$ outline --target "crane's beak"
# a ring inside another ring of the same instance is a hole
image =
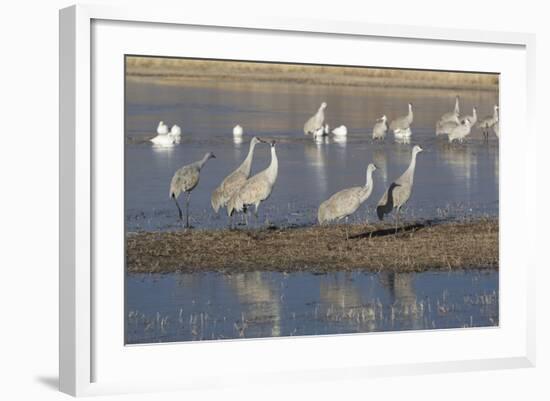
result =
[[[262,143],[269,143],[269,142],[265,140],[258,137],[257,136],[258,141]]]

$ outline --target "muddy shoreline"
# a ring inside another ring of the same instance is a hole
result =
[[[498,248],[498,237],[499,225],[497,219],[477,219],[472,221],[449,222],[422,221],[405,223],[397,234],[391,224],[363,224],[347,225],[350,239],[346,241],[346,225],[338,225],[285,228],[222,230],[192,230],[172,232],[148,232],[128,233],[126,237],[126,267],[128,273],[157,273],[210,271],[227,273],[252,271],[305,272],[320,273],[357,270],[377,271],[414,272],[433,270],[497,269],[499,261]]]

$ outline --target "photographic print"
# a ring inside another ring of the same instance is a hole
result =
[[[125,344],[130,344],[445,329],[499,326],[499,75],[495,73],[399,69],[362,66],[297,64],[236,60],[193,59],[131,55],[125,56]]]

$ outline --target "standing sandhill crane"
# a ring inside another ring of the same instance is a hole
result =
[[[454,140],[458,140],[461,144],[464,141],[465,137],[469,135],[471,131],[471,123],[469,119],[465,119],[464,123],[457,126],[448,133],[449,144],[450,142],[451,144]]]
[[[373,128],[372,134],[373,140],[384,140],[385,137],[388,129],[387,123],[387,119],[386,115],[384,115],[379,119],[377,119],[375,124]]]
[[[275,148],[276,141],[271,141],[271,163],[267,168],[247,180],[240,189],[236,191],[227,203],[227,208],[228,216],[232,216],[234,212],[243,212],[246,218],[248,208],[254,205],[255,209],[254,215],[257,221],[259,205],[264,201],[268,199],[271,194],[274,185],[277,179],[278,169],[278,161]]]
[[[438,121],[436,125],[436,136],[442,135],[444,134],[448,134],[454,129],[460,125],[460,123],[453,121],[445,121],[447,122]]]
[[[452,121],[458,123],[459,123],[460,107],[459,100],[459,96],[456,96],[454,110],[451,112],[444,113],[440,118],[439,120],[442,124],[448,121]]]
[[[207,152],[201,160],[184,166],[177,170],[171,180],[169,196],[174,200],[177,207],[178,207],[179,217],[183,221],[182,212],[177,199],[182,192],[187,193],[186,202],[186,220],[185,227],[189,228],[189,203],[191,191],[197,186],[200,176],[200,172],[205,163],[211,158],[215,158],[215,155],[211,152]]]
[[[412,191],[417,154],[424,150],[419,146],[417,145],[413,147],[411,161],[406,171],[397,179],[391,184],[378,203],[377,209],[377,214],[380,220],[383,220],[385,214],[391,213],[395,208],[397,217],[396,222],[396,232],[399,219],[399,214],[402,207],[408,200],[410,198]]]
[[[367,168],[365,186],[361,187],[359,186],[345,189],[338,192],[333,195],[321,204],[318,211],[318,222],[321,224],[335,220],[340,220],[344,217],[347,222],[349,216],[357,211],[360,206],[368,199],[372,192],[373,186],[372,174],[377,168],[374,164],[370,163]],[[346,239],[349,239],[347,225],[346,226]]]
[[[253,137],[250,143],[248,154],[240,166],[224,179],[220,185],[213,191],[211,198],[211,203],[215,212],[218,213],[219,209],[226,206],[228,201],[235,192],[243,186],[250,174],[255,145],[263,141],[256,137]]]
[[[410,125],[411,125],[413,121],[413,116],[412,105],[410,102],[408,105],[408,114],[405,116],[399,117],[393,120],[390,124],[390,129],[394,131],[394,136],[398,139],[409,138],[411,135]]]
[[[317,130],[323,126],[325,117],[324,115],[324,111],[327,105],[324,101],[320,106],[317,112],[311,117],[307,121],[304,125],[304,135],[313,134]]]
[[[472,115],[467,115],[460,119],[460,121],[463,125],[466,120],[469,120],[471,126],[473,127],[477,122],[478,118],[477,114],[477,110],[474,106],[472,110]]]
[[[493,110],[493,114],[492,116],[488,116],[481,120],[478,124],[481,129],[482,129],[483,135],[485,139],[488,139],[489,131],[489,129],[495,125],[498,121],[499,119],[498,112],[499,106],[495,105]]]

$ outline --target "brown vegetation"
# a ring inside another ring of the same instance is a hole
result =
[[[192,230],[176,232],[144,232],[127,234],[127,272],[220,271],[227,272],[261,270],[291,272],[295,271],[322,272],[338,270],[360,270],[421,271],[431,269],[444,270],[478,268],[498,268],[498,221],[493,219],[465,222],[451,222],[435,224],[429,222],[406,225],[397,235],[391,225],[349,225],[350,240],[346,240],[345,225],[318,226],[295,228],[251,230]]]
[[[498,90],[499,74],[432,71],[376,68],[289,64],[191,59],[127,56],[126,61],[126,73],[128,78],[151,80],[171,84],[184,83],[205,83],[209,81],[238,82],[276,82],[281,83],[330,85],[413,88],[428,88]]]

